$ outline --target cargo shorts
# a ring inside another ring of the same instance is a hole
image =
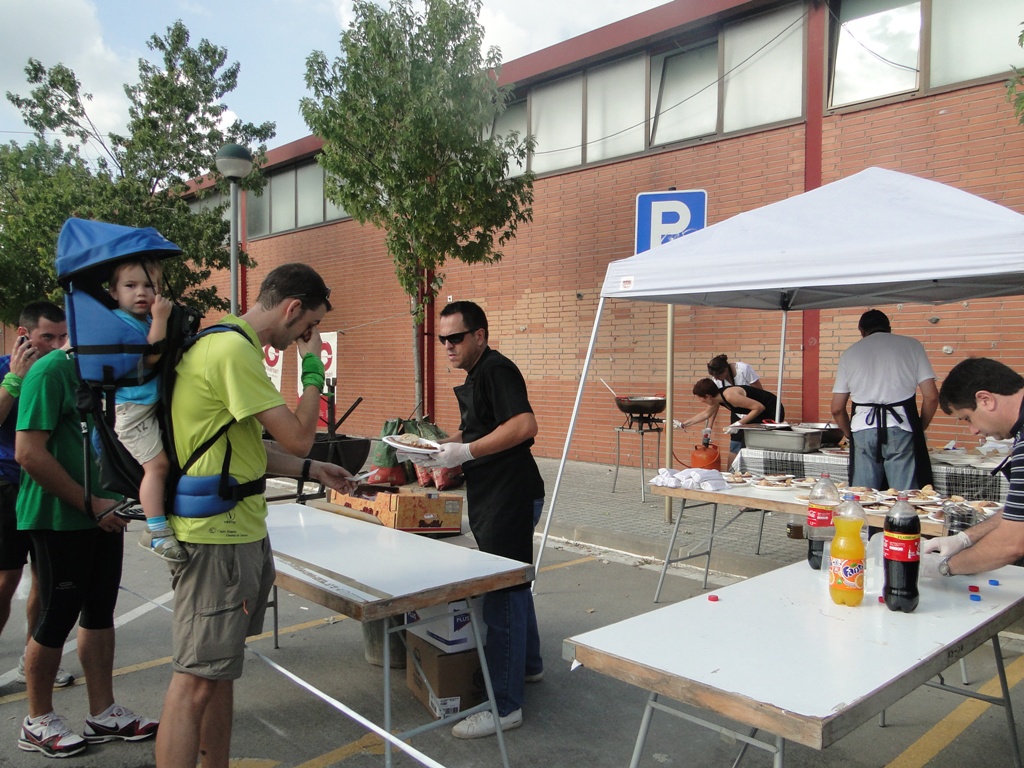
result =
[[[232,680],[241,678],[246,638],[261,632],[271,589],[276,576],[269,536],[257,542],[234,544],[196,544],[181,542],[189,555],[188,562],[172,565],[172,584],[175,595],[173,623],[173,655],[172,666],[175,671],[215,680]]]

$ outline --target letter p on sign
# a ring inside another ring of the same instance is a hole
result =
[[[637,196],[636,207],[636,254],[705,227],[707,215],[707,193],[703,190],[674,191],[642,193]]]

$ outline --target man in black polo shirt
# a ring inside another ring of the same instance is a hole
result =
[[[467,501],[470,526],[481,551],[532,564],[533,556],[533,531],[541,512],[544,493],[543,481],[530,450],[538,430],[522,374],[513,362],[488,346],[488,326],[485,312],[473,302],[463,301],[448,304],[439,315],[439,338],[451,367],[467,371],[466,382],[454,390],[459,403],[461,427],[428,462],[433,466],[452,467],[462,465],[467,485]],[[485,594],[482,614],[487,627],[486,656],[503,731],[520,727],[526,682],[537,682],[544,676],[536,617],[529,584]],[[453,735],[467,740],[496,733],[492,711],[478,712],[455,725]]]

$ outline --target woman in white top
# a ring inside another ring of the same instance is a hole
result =
[[[720,389],[732,385],[745,385],[760,389],[764,389],[759,377],[750,365],[739,361],[730,363],[726,354],[720,354],[712,358],[707,364],[707,370],[713,381]],[[705,421],[708,428],[712,428],[721,405],[717,402],[709,405],[694,417],[678,422],[678,426],[684,429],[689,426]],[[743,447],[742,433],[731,435],[729,465],[734,455]]]

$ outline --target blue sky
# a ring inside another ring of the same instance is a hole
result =
[[[339,34],[352,18],[351,0],[45,0],[0,0],[0,92],[29,93],[23,70],[29,56],[39,59],[46,67],[61,62],[74,69],[85,91],[94,95],[88,113],[102,130],[119,130],[127,118],[122,86],[136,79],[138,59],[151,57],[145,42],[152,34],[161,34],[179,18],[191,32],[193,46],[203,37],[228,50],[228,62],[241,62],[238,88],[225,99],[230,109],[242,119],[256,123],[276,121],[277,137],[269,144],[273,148],[309,134],[298,110],[299,99],[306,94],[304,75],[306,57],[314,50],[322,50],[330,57],[337,55]],[[666,2],[657,0],[484,0],[481,15],[488,45],[500,46],[505,62]],[[0,142],[24,142],[30,138],[18,112],[4,99],[0,107]]]

